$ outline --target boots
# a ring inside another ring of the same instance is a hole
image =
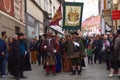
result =
[[[117,76],[120,76],[120,68],[118,68],[118,72]]]
[[[75,75],[76,73],[76,71],[74,69],[71,74],[71,75]]]
[[[111,69],[110,72],[109,77],[113,77],[114,75],[114,69]]]
[[[78,75],[81,75],[81,70],[78,70]]]
[[[26,79],[27,77],[23,75],[23,71],[21,72],[20,73],[20,78]]]

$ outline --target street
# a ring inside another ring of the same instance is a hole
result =
[[[0,0],[0,80],[19,80],[20,76],[20,80],[120,80],[120,0]],[[86,57],[85,60],[86,65],[83,69],[80,76],[81,61],[84,56],[88,56],[88,62]],[[53,74],[58,71],[54,69],[57,66],[60,70],[62,61],[64,66],[63,71],[59,73]],[[47,64],[46,69],[47,70],[43,69],[43,65],[37,65],[43,62],[45,66]],[[94,65],[88,65],[89,61],[91,64],[94,56]],[[78,74],[74,75],[75,74],[76,66],[77,68]],[[48,76],[50,69],[51,67],[52,72]],[[71,72],[64,72],[65,70],[68,71],[72,69]],[[106,61],[104,63],[100,64],[102,61]],[[95,62],[99,59],[99,63]],[[25,70],[30,70],[32,71],[27,71],[23,72]],[[69,75],[72,73],[73,71],[73,75]],[[106,70],[111,68],[111,70]],[[111,78],[108,76],[112,76]],[[116,75],[113,74],[116,73]],[[31,69],[32,66],[32,70]]]
[[[71,76],[70,73],[65,72],[57,73],[56,77],[55,75],[54,77],[51,73],[49,76],[45,76],[45,70],[43,70],[42,66],[38,66],[38,64],[33,64],[32,67],[32,71],[25,72],[24,75],[27,76],[27,79],[19,79],[22,80],[119,80],[118,77],[114,76],[116,77],[110,78],[108,77],[109,71],[107,71],[104,63],[100,64],[87,65],[87,64],[86,62],[86,66],[85,68],[82,72],[81,76],[75,75],[76,76]],[[4,78],[0,79],[1,80],[16,80],[10,75],[8,75]]]

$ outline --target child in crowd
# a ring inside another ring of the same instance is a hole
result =
[[[86,53],[88,57],[88,64],[93,64],[93,50],[95,49],[92,49],[92,45],[90,44],[89,43],[87,50],[86,48]]]

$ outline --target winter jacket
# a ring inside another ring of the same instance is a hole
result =
[[[114,52],[116,60],[120,60],[120,35],[118,35],[118,36],[115,40],[114,48]]]

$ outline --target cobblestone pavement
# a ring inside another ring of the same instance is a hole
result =
[[[32,71],[25,72],[24,75],[27,76],[27,79],[19,79],[22,80],[119,80],[118,77],[108,78],[109,70],[108,72],[105,68],[105,64],[99,64],[87,65],[85,69],[82,71],[82,75],[80,77],[79,75],[71,76],[70,73],[65,72],[57,73],[57,75],[55,76],[51,75],[47,76],[45,76],[45,72],[42,67],[43,66],[38,66],[37,64],[33,64],[32,67]],[[4,78],[1,78],[0,76],[0,80],[16,80],[10,75],[8,75]]]

